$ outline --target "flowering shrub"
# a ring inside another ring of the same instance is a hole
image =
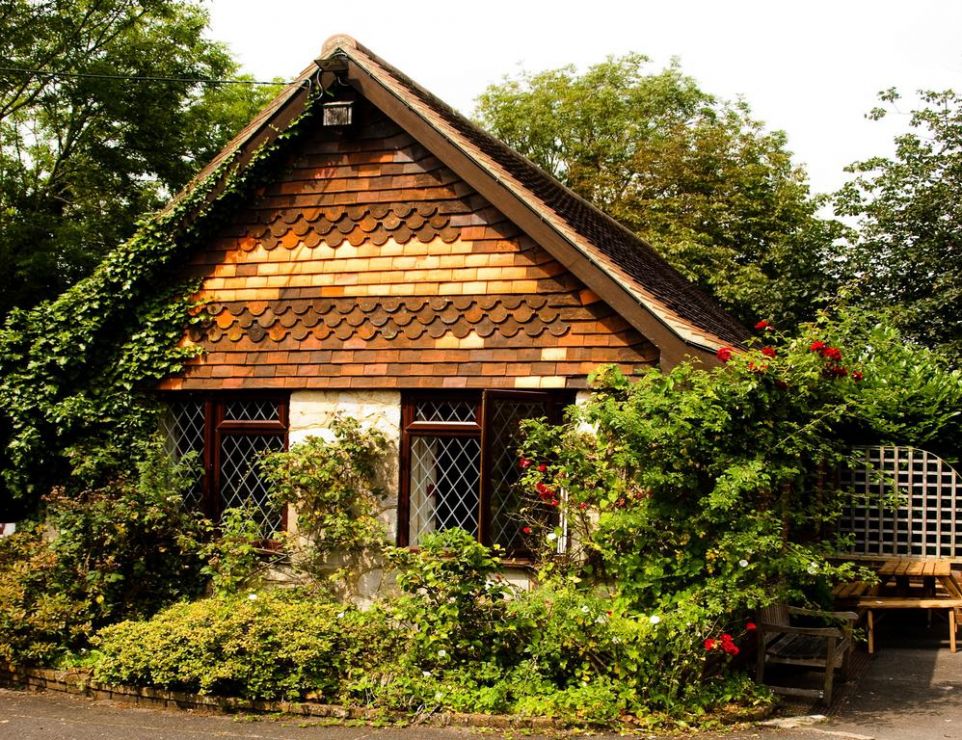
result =
[[[829,486],[829,471],[845,460],[852,444],[891,440],[916,444],[957,437],[962,384],[958,373],[947,371],[936,355],[903,342],[893,331],[851,313],[807,325],[797,337],[786,337],[765,321],[756,325],[760,335],[747,349],[720,348],[715,370],[684,363],[667,372],[655,370],[630,381],[614,368],[603,369],[593,378],[597,392],[560,427],[529,421],[523,451],[523,484],[531,492],[527,539],[542,550],[542,577],[578,582],[583,590],[604,586],[611,591],[615,613],[675,615],[683,610],[686,639],[661,641],[647,648],[646,661],[662,652],[650,683],[662,694],[648,693],[645,701],[661,707],[698,703],[699,689],[723,680],[751,630],[744,619],[755,609],[778,600],[818,600],[835,580],[853,578],[856,567],[828,559],[846,543],[828,534],[844,495]],[[538,524],[547,491],[562,511],[567,530]],[[557,540],[564,535],[570,546],[563,557],[555,555]]]
[[[419,670],[461,666],[493,660],[502,652],[513,652],[514,640],[509,637],[514,627],[506,623],[507,601],[511,588],[496,575],[500,564],[496,550],[491,550],[478,543],[472,535],[458,528],[424,536],[417,551],[395,548],[389,555],[392,564],[398,569],[397,584],[403,595],[391,604],[395,617],[410,637],[405,656],[416,664]]]
[[[378,565],[377,558],[388,545],[385,524],[378,518],[383,492],[380,485],[385,476],[387,441],[378,429],[362,429],[357,420],[337,417],[330,424],[333,440],[312,436],[288,450],[269,454],[261,460],[263,473],[271,488],[273,501],[280,507],[291,505],[297,513],[297,535],[288,539],[286,544],[293,565],[313,580],[336,590],[350,593],[362,571]]]

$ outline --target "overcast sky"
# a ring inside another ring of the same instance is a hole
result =
[[[912,109],[908,98],[917,88],[962,88],[962,3],[955,0],[849,0],[794,2],[673,0],[669,2],[486,0],[471,3],[367,0],[335,3],[312,0],[210,0],[213,38],[227,43],[247,71],[262,79],[290,78],[316,57],[326,37],[346,32],[467,115],[472,112],[475,97],[488,85],[522,69],[536,71],[572,63],[582,66],[635,50],[653,58],[657,70],[675,55],[704,89],[726,99],[742,95],[768,127],[786,131],[797,161],[807,166],[815,191],[832,191],[845,180],[842,168],[854,159],[891,151],[892,134],[907,127],[906,116],[893,116],[885,125],[866,121],[863,115],[876,104],[877,91],[896,85],[906,96],[903,113]]]

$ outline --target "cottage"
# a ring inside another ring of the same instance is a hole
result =
[[[324,430],[335,413],[355,416],[382,429],[396,447],[397,471],[389,483],[393,499],[385,518],[400,545],[415,545],[425,532],[459,526],[511,551],[519,545],[511,485],[517,475],[513,438],[520,418],[555,414],[585,388],[588,374],[601,364],[614,363],[630,373],[658,364],[670,366],[689,356],[713,362],[716,348],[743,341],[746,331],[669,266],[651,248],[521,156],[487,134],[351,38],[339,35],[327,41],[320,56],[230,143],[200,177],[231,156],[245,162],[260,145],[280,137],[307,106],[322,106],[306,133],[290,144],[283,176],[263,187],[190,261],[189,272],[200,277],[210,323],[184,337],[205,352],[160,386],[171,406],[167,430],[178,453],[195,450],[204,458],[206,475],[195,491],[195,503],[211,515],[248,500],[261,508],[262,522],[268,531],[296,525],[265,507],[266,491],[250,463],[261,450],[282,448]]]

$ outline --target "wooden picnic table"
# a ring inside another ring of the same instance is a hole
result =
[[[950,598],[962,598],[962,591],[952,575],[952,561],[947,559],[900,556],[884,558],[876,570],[882,590],[894,578],[899,596],[907,596],[911,578],[922,579],[924,596],[930,598],[935,596],[935,586],[938,582]]]
[[[950,648],[952,653],[956,652],[957,611],[962,610],[962,589],[952,574],[952,560],[909,556],[879,556],[873,559],[872,566],[879,578],[878,586],[873,587],[861,582],[839,585],[835,590],[835,597],[844,601],[854,602],[858,610],[867,613],[868,639],[869,653],[873,653],[875,646],[875,611],[896,609],[912,609],[945,610],[948,616]],[[911,580],[922,581],[922,592],[911,590]],[[937,584],[941,586],[944,594],[937,593]],[[894,579],[894,593],[891,584]]]

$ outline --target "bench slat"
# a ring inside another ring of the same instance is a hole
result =
[[[858,606],[873,609],[910,609],[914,608],[927,609],[952,608],[962,608],[962,599],[934,598],[913,598],[897,597],[870,596],[858,598]]]

